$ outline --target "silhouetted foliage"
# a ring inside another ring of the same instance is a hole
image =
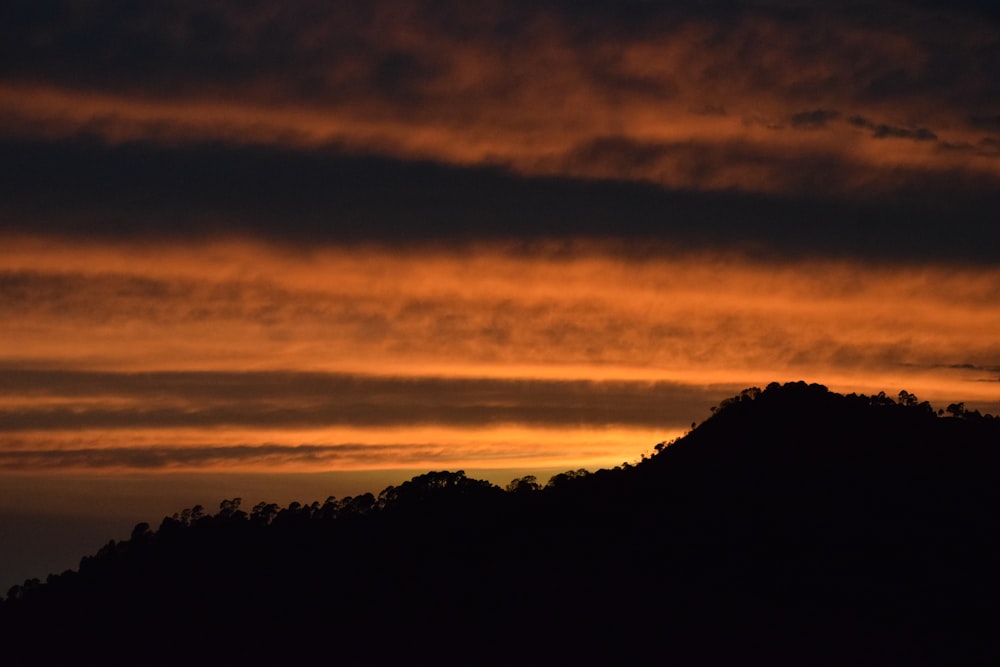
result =
[[[292,664],[318,658],[337,663],[536,664],[648,663],[711,664],[993,664],[1000,655],[997,564],[1000,560],[1000,420],[953,404],[942,417],[911,393],[840,396],[819,385],[800,382],[749,389],[721,403],[710,419],[640,463],[592,473],[580,469],[555,475],[543,488],[533,476],[512,480],[505,490],[457,471],[429,472],[378,493],[286,506],[258,502],[247,514],[238,498],[222,501],[214,516],[197,506],[163,519],[157,531],[139,523],[127,541],[109,542],[77,570],[14,586],[0,606],[0,626],[7,635],[4,664]]]
[[[550,478],[546,486],[549,488],[561,488],[573,483],[576,480],[586,477],[590,473],[586,470],[581,468],[582,469],[568,471],[561,473],[559,473]]]
[[[513,479],[505,488],[506,492],[518,494],[531,493],[541,490],[542,486],[538,482],[536,476],[532,475],[528,475],[520,478]]]

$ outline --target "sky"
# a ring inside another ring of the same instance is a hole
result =
[[[940,409],[955,401],[995,414],[1000,407],[1000,78],[1000,12],[987,2],[631,1],[511,1],[179,2],[9,0],[0,14],[0,588],[67,567],[138,522],[231,497],[287,503],[376,491],[430,469],[463,469],[501,484],[517,476],[632,463],[709,416],[711,406],[747,387],[802,379],[845,392],[911,391]]]

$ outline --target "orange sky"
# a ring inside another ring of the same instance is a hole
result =
[[[0,326],[6,380],[0,388],[0,468],[28,472],[37,469],[300,471],[393,467],[603,466],[633,461],[657,442],[671,439],[707,416],[710,405],[746,386],[806,378],[845,392],[910,391],[940,407],[959,400],[997,411],[1000,270],[939,264],[876,266],[842,260],[761,262],[722,252],[629,258],[595,242],[526,253],[496,245],[459,249],[365,247],[293,249],[246,241],[217,241],[201,245],[61,242],[21,236],[3,239],[10,252],[0,258],[7,315]]]

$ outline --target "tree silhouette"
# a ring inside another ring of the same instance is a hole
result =
[[[723,402],[710,419],[638,464],[590,473],[579,469],[555,475],[543,488],[533,476],[513,480],[503,489],[456,471],[429,472],[378,493],[280,506],[261,502],[245,513],[238,498],[223,500],[214,516],[197,506],[163,519],[157,531],[139,523],[128,540],[108,543],[70,572],[14,586],[0,606],[0,629],[8,638],[5,664],[24,665],[104,662],[108,664],[272,664],[328,656],[341,662],[465,664],[647,662],[727,664],[748,659],[773,664],[992,664],[1000,654],[997,620],[1000,495],[1000,420],[953,404],[943,418],[911,393],[841,396],[820,385],[798,382],[747,390]]]

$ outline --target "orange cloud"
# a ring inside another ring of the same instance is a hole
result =
[[[458,250],[366,248],[320,248],[298,252],[245,242],[218,242],[200,247],[129,244],[96,246],[7,237],[0,269],[3,290],[0,427],[9,467],[66,463],[128,460],[169,455],[169,446],[191,446],[192,452],[160,465],[220,464],[227,456],[245,467],[271,465],[284,454],[290,467],[392,467],[393,456],[412,467],[434,462],[483,467],[495,459],[524,461],[629,460],[628,449],[666,439],[705,415],[708,405],[741,387],[803,377],[845,392],[910,391],[942,405],[959,399],[988,408],[997,401],[1000,347],[992,333],[1000,329],[1000,272],[993,268],[939,265],[873,267],[845,261],[757,262],[739,256],[664,254],[641,258],[623,256],[599,244],[528,253],[488,246]],[[538,446],[558,440],[563,428],[574,433],[556,450]],[[361,442],[389,449],[344,449]],[[443,448],[433,453],[420,448],[430,441]]]
[[[308,368],[365,372],[369,364],[383,374],[394,368],[507,364],[661,369],[668,378],[711,362],[718,369],[795,371],[798,358],[835,369],[900,364],[993,363],[998,275],[995,269],[936,266],[871,268],[844,261],[757,263],[734,256],[658,256],[642,259],[603,254],[597,245],[566,256],[524,255],[484,247],[467,251],[393,250],[382,248],[318,249],[303,255],[270,251],[259,245],[219,243],[200,248],[162,247],[153,254],[125,246],[99,248],[44,246],[8,239],[12,252],[2,260],[7,291],[5,332],[25,359],[105,359],[112,367],[149,366],[142,358],[154,358],[160,368],[259,368]]]
[[[56,138],[84,133],[112,141],[263,143],[294,147],[336,146],[406,159],[429,159],[458,165],[499,164],[522,173],[643,180],[675,188],[736,189],[758,192],[878,192],[920,183],[929,174],[997,179],[1000,169],[995,153],[974,148],[994,139],[975,119],[995,113],[997,97],[988,56],[996,35],[966,16],[948,15],[931,24],[923,13],[885,10],[866,21],[830,9],[783,16],[762,8],[731,17],[666,10],[641,24],[617,25],[598,16],[496,6],[481,13],[456,4],[447,17],[422,2],[381,2],[365,12],[333,7],[278,11],[267,16],[218,8],[196,18],[193,6],[162,18],[162,33],[147,37],[178,59],[152,63],[142,78],[120,65],[133,48],[141,56],[138,37],[119,25],[121,47],[107,46],[108,72],[69,80],[54,67],[40,72],[37,64],[0,82],[0,110],[6,135]],[[273,46],[280,58],[267,61],[260,45],[266,30],[278,27],[294,37]],[[218,27],[216,39],[201,41],[196,26],[208,16]],[[802,114],[820,108],[830,114],[804,132]]]
[[[438,426],[300,429],[182,428],[51,431],[22,431],[0,434],[0,471],[7,473],[147,472],[290,472],[353,471],[378,469],[487,468],[514,469],[608,467],[638,460],[641,455],[651,453],[654,445],[681,435],[682,428],[532,428],[513,425],[486,428]]]

